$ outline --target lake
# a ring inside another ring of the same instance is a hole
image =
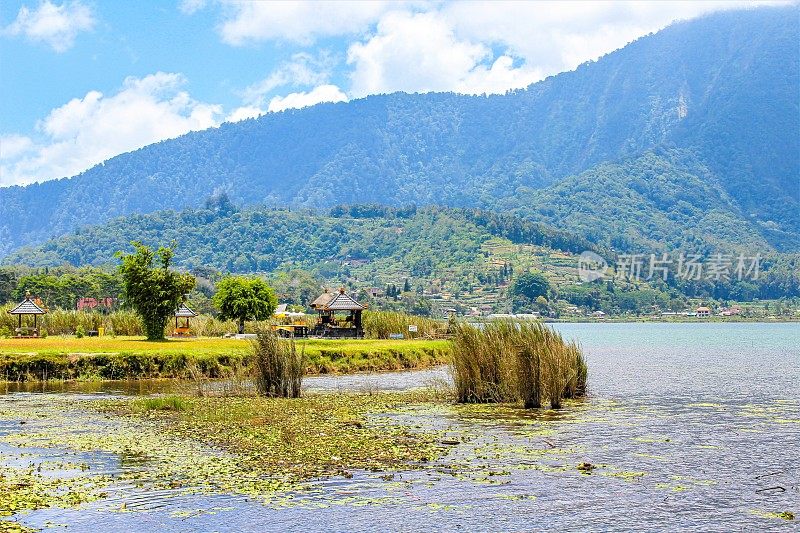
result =
[[[74,509],[45,509],[17,517],[22,524],[38,528],[63,524],[70,531],[134,530],[139,531],[286,531],[325,530],[329,531],[530,530],[615,531],[680,530],[688,531],[795,530],[798,523],[776,517],[784,511],[800,515],[800,329],[796,324],[713,323],[555,324],[564,337],[577,339],[585,350],[589,366],[589,396],[557,412],[470,406],[410,406],[388,416],[420,426],[440,429],[460,442],[446,456],[420,469],[391,475],[356,471],[352,477],[311,481],[284,506],[244,496],[191,494],[184,491],[153,491],[130,484],[115,487],[109,497]],[[308,378],[305,385],[308,390],[374,390],[411,388],[448,379],[445,368],[430,371]],[[10,391],[0,399],[8,409],[37,411],[51,399],[70,394],[91,401],[112,394],[150,393],[152,384],[47,385],[40,394]],[[20,447],[13,443],[14,423],[0,423],[0,457],[4,464],[19,464],[29,456],[50,461],[87,460],[110,472],[133,467],[121,457],[60,449]]]

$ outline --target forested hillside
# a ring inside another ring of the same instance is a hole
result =
[[[471,268],[477,260],[482,263],[481,245],[492,238],[499,237],[513,243],[536,245],[577,254],[593,246],[584,239],[535,223],[478,210],[435,208],[393,208],[375,205],[337,207],[327,212],[273,208],[237,209],[225,195],[208,200],[203,210],[168,211],[118,218],[104,225],[82,228],[74,233],[35,247],[24,248],[5,259],[5,263],[40,267],[70,264],[74,266],[116,264],[115,252],[129,249],[131,240],[139,240],[151,246],[174,243],[176,251],[175,263],[187,269],[210,268],[230,272],[269,272],[293,268],[320,269],[330,262],[337,269],[341,263],[361,263],[389,258],[402,264],[410,275],[430,274],[462,267]]]
[[[583,238],[516,217],[475,209],[428,207],[394,208],[376,205],[337,206],[329,211],[293,210],[282,208],[236,208],[224,195],[209,200],[204,208],[181,211],[164,211],[118,218],[105,224],[82,229],[39,246],[24,248],[4,260],[5,264],[39,268],[88,265],[113,267],[119,262],[114,253],[129,250],[131,240],[139,240],[152,247],[173,244],[176,265],[194,272],[262,273],[274,277],[282,273],[302,271],[331,284],[347,283],[355,287],[402,285],[406,279],[416,291],[455,298],[460,302],[474,300],[498,302],[498,291],[516,271],[543,270],[557,292],[574,295],[577,301],[590,297],[600,301],[608,288],[605,283],[581,284],[577,272],[579,253],[593,249],[614,265],[617,258],[612,250],[595,247]],[[763,256],[758,279],[711,279],[685,280],[673,273],[666,282],[640,283],[616,279],[617,289],[655,288],[661,297],[669,294],[746,300],[800,295],[800,254],[773,254]],[[710,250],[707,255],[736,252],[735,246]]]
[[[713,173],[690,152],[674,150],[661,150],[617,163],[605,163],[544,189],[527,189],[502,203],[503,208],[584,236],[596,243],[603,243],[618,251],[652,252],[662,250],[684,250],[695,253],[707,254],[722,249],[732,249],[744,252],[767,252],[772,245],[781,250],[794,250],[800,247],[797,233],[760,220],[748,214],[715,178]]]
[[[478,97],[449,94],[394,94],[277,113],[165,141],[112,159],[73,178],[22,187],[0,188],[0,254],[121,215],[200,206],[213,192],[227,192],[236,203],[328,208],[339,203],[434,204],[516,210],[539,220],[566,225],[601,243],[623,247],[691,245],[678,237],[685,231],[712,245],[719,240],[787,250],[799,250],[800,204],[797,180],[800,173],[800,112],[798,108],[798,7],[725,12],[674,25],[593,62],[507,95]],[[644,216],[615,217],[593,200],[593,189],[626,214],[639,208]],[[676,167],[658,173],[659,184],[648,183],[653,150],[664,160],[656,164]],[[695,231],[698,216],[704,229]]]

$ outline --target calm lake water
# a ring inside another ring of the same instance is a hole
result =
[[[117,487],[109,498],[75,509],[47,509],[18,517],[23,524],[39,528],[58,523],[70,531],[336,531],[523,530],[616,531],[675,530],[694,531],[797,530],[800,517],[788,522],[773,515],[787,511],[800,515],[800,327],[796,324],[647,324],[556,324],[565,337],[579,340],[588,355],[590,388],[588,399],[554,413],[504,409],[500,413],[453,406],[411,406],[392,416],[399,421],[444,430],[460,443],[439,461],[416,471],[400,473],[389,479],[379,473],[356,472],[352,479],[336,478],[310,483],[289,507],[272,506],[240,496],[207,496],[165,491],[154,493],[132,486]],[[446,369],[432,371],[310,378],[305,385],[312,390],[377,390],[416,387],[447,379]],[[65,390],[103,398],[108,393],[150,393],[153,384],[92,384],[93,391],[70,386]],[[0,402],[30,402],[32,409],[53,394],[52,387],[45,395],[9,391]],[[0,447],[0,459],[8,465],[20,460],[20,454],[33,452],[4,443]],[[98,455],[87,459],[111,471],[122,467],[120,457]],[[35,453],[54,461],[73,452],[37,449]],[[575,468],[585,462],[597,466],[588,473]],[[16,430],[9,425],[1,426],[0,437]],[[116,512],[123,500],[129,512]]]

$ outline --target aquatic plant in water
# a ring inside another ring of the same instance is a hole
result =
[[[305,367],[305,357],[303,349],[298,352],[294,339],[284,339],[271,330],[262,330],[253,342],[253,361],[254,379],[258,393],[267,397],[298,398],[301,392],[301,385]]]
[[[465,403],[522,402],[526,408],[541,407],[544,400],[549,400],[551,408],[559,408],[563,398],[574,398],[585,394],[588,371],[581,349],[577,344],[565,342],[559,333],[538,322],[501,320],[488,323],[481,328],[466,324],[458,324],[453,342],[453,372],[458,402]]]

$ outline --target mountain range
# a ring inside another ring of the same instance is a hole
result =
[[[353,101],[273,113],[164,141],[118,156],[73,177],[22,186],[0,188],[0,255],[121,216],[202,207],[209,197],[225,192],[236,204],[328,208],[339,204],[428,205],[481,208],[511,213],[579,234],[595,245],[619,251],[729,248],[768,252],[800,252],[800,7],[792,6],[730,11],[674,24],[599,59],[517,91],[495,96],[471,96],[446,93],[376,95]]]

